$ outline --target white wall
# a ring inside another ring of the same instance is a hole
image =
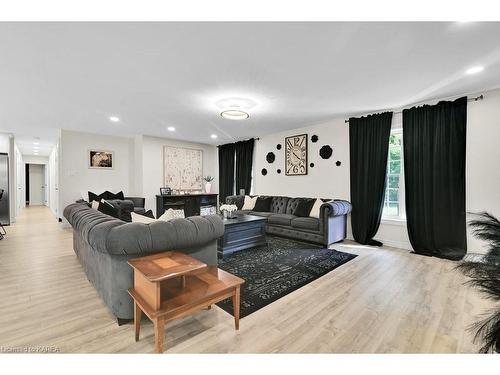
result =
[[[156,195],[164,184],[163,159],[163,146],[167,145],[181,147],[201,149],[203,153],[203,175],[211,175],[217,177],[217,151],[216,146],[147,136],[139,136],[132,138],[116,137],[62,130],[59,153],[61,164],[59,175],[59,205],[61,212],[69,204],[81,198],[81,191],[86,195],[89,190],[99,194],[107,189],[113,192],[123,191],[125,195],[146,197],[146,208],[156,211]],[[114,151],[114,170],[88,169],[87,152],[91,149]],[[217,192],[218,180],[212,186],[212,192]],[[56,154],[50,158],[56,158]]]
[[[349,153],[348,142],[349,135],[348,128],[343,119],[335,119],[323,124],[260,137],[255,143],[254,156],[254,162],[255,170],[253,187],[255,194],[272,195],[280,195],[296,197],[300,196],[309,197],[334,198],[350,200],[349,183]],[[308,174],[304,176],[285,176],[284,143],[284,138],[289,136],[308,133],[308,163],[315,163],[314,168],[308,168]],[[325,160],[319,156],[319,150],[324,145],[330,145],[333,149],[332,158]],[[267,152],[273,152],[276,156],[276,160],[271,164],[266,161]],[[312,143],[310,139],[315,133],[319,138],[318,143]],[[267,176],[263,176],[261,171],[264,167],[268,170]],[[343,163],[338,168],[335,164],[337,160]],[[276,144],[282,144],[281,150],[277,150]],[[277,174],[277,169],[281,169],[281,174]]]
[[[217,192],[218,184],[217,148],[212,145],[185,142],[164,138],[160,138],[147,136],[143,136],[141,141],[136,139],[136,144],[142,147],[142,176],[142,196],[146,197],[146,209],[152,209],[156,213],[156,200],[155,195],[159,193],[159,189],[164,186],[163,155],[163,146],[172,146],[199,149],[203,150],[203,176],[210,175],[215,177],[212,187],[212,192]]]
[[[337,118],[322,124],[260,137],[256,144],[254,156],[255,173],[254,190],[255,194],[276,195],[350,199],[349,150],[349,140],[348,125],[344,123],[345,118]],[[468,106],[466,170],[466,209],[470,212],[487,211],[500,218],[500,169],[498,165],[500,161],[500,89],[484,93],[484,101],[470,102]],[[284,176],[284,147],[279,152],[276,148],[277,143],[284,145],[284,137],[303,133],[307,133],[310,137],[315,133],[320,139],[316,144],[309,141],[309,163],[314,161],[315,167],[309,169],[307,176]],[[411,249],[405,224],[383,221],[375,238],[390,246]],[[479,252],[484,244],[474,238],[468,230],[468,252]],[[325,160],[321,159],[318,154],[320,147],[325,144],[332,145],[333,153],[331,159]],[[267,163],[266,155],[270,150],[276,154],[276,161],[272,164]],[[262,176],[261,168],[269,170],[267,176]],[[335,161],[342,161],[342,167],[336,167]],[[279,176],[275,170],[279,168],[283,171]],[[352,239],[352,235],[349,230],[348,237]]]
[[[100,193],[106,190],[114,192],[123,191],[126,196],[129,192],[129,177],[132,161],[130,157],[133,145],[132,139],[123,137],[101,135],[72,131],[62,130],[60,142],[59,200],[60,218],[64,208],[82,197],[82,193],[86,197],[89,191]],[[90,149],[97,150],[114,151],[114,168],[110,170],[89,168],[88,153]]]

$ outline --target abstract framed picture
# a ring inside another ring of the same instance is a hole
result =
[[[307,134],[300,134],[302,135],[291,136],[285,138],[285,174],[288,176],[307,175],[308,171],[308,138]]]
[[[112,151],[92,150],[88,150],[88,162],[89,168],[94,169],[114,169],[114,152]]]
[[[189,192],[198,190],[202,190],[202,171],[203,154],[202,150],[179,147],[168,146],[164,146],[164,186],[168,186],[173,190],[187,191]]]

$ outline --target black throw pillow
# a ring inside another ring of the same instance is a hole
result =
[[[115,200],[113,199],[125,200],[123,191],[118,192],[120,193],[115,194],[109,191],[106,191],[98,195],[94,193],[89,191],[88,194],[89,198],[89,202],[96,201],[100,202],[102,200],[100,199],[109,200]]]
[[[315,202],[315,199],[301,199],[292,214],[298,217],[309,217],[312,208]]]
[[[113,199],[125,200],[123,199],[125,199],[123,191],[118,192],[120,193],[115,194]]]
[[[259,212],[270,212],[271,205],[272,201],[272,197],[258,197],[256,201],[255,205],[252,211]]]
[[[141,212],[137,212],[137,214],[147,217],[152,218],[150,219],[155,219],[154,215],[152,211],[153,210],[147,210],[149,211]]]
[[[118,209],[116,208],[111,204],[105,201],[103,202],[99,202],[98,211],[107,215],[117,218],[119,218]]]

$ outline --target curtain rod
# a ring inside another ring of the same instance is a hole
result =
[[[485,99],[484,98],[483,94],[480,95],[472,98],[468,98],[467,101],[470,102],[477,101]],[[397,114],[402,113],[402,110],[398,111],[393,111],[394,114]],[[347,119],[346,118],[345,123],[349,123],[349,120]],[[412,105],[410,108],[414,106],[416,105]]]
[[[254,137],[256,138],[250,138],[246,140],[253,139],[258,141],[261,139],[258,137]],[[222,145],[217,145],[217,147],[220,147]]]

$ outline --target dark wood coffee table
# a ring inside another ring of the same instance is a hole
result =
[[[224,236],[218,239],[218,253],[220,257],[222,257],[228,254],[245,249],[262,245],[267,245],[265,228],[268,218],[254,215],[240,214],[235,217],[237,218],[223,220],[225,228]]]
[[[149,319],[153,321],[155,334],[155,349],[157,353],[163,352],[164,327],[166,322],[184,317],[204,308],[210,309],[211,305],[228,298],[233,298],[235,329],[239,330],[240,292],[240,286],[244,280],[214,266],[208,266],[183,253],[172,251],[130,260],[128,264],[134,268],[134,288],[127,290],[134,301],[134,313],[135,341],[139,340],[141,318],[143,311]]]

